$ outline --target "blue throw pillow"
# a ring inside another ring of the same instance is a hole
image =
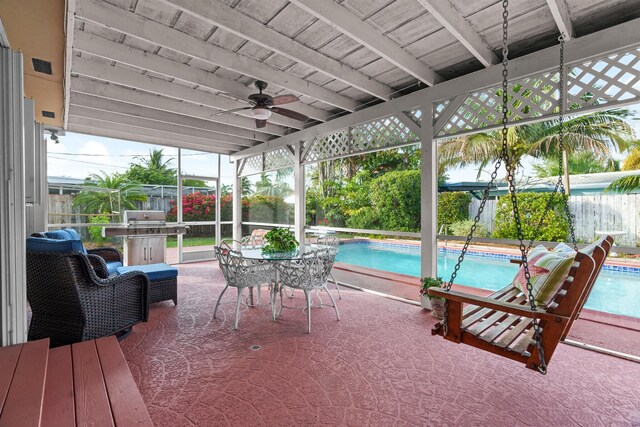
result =
[[[79,252],[83,252],[84,248],[81,241],[77,240],[67,240],[44,238],[31,237],[26,239],[26,250],[32,252],[57,252],[62,253]]]
[[[78,250],[86,255],[87,251],[82,244],[79,234],[73,229],[63,229],[59,230],[55,230],[44,233],[49,239],[62,240],[71,240],[79,242],[81,249]]]

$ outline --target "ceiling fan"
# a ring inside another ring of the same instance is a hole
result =
[[[253,106],[234,109],[223,111],[213,115],[214,116],[246,110],[251,110],[250,113],[253,118],[255,118],[256,128],[264,128],[272,113],[279,114],[296,120],[303,121],[309,120],[307,116],[303,114],[277,106],[289,103],[299,101],[297,96],[290,94],[281,95],[274,97],[261,92],[269,85],[265,82],[259,80],[254,83],[256,87],[259,91],[259,93],[252,94],[248,97],[249,103],[253,104]]]

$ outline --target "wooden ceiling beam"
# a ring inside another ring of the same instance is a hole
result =
[[[486,67],[499,63],[498,58],[478,33],[473,29],[469,23],[451,4],[448,0],[418,0],[418,2],[460,42]]]
[[[575,37],[575,34],[573,26],[571,22],[568,7],[565,0],[547,0],[547,4],[551,12],[555,22],[559,30],[559,32],[565,36],[565,41],[568,41]]]
[[[228,125],[221,121],[215,121],[211,119],[219,120],[220,118],[229,119],[229,117],[220,116],[210,117],[218,112],[208,107],[203,107],[180,101],[112,84],[104,83],[82,77],[71,78],[71,91],[113,100],[166,112],[180,114],[186,117],[190,116],[198,120],[202,119],[220,127],[225,127],[229,135],[237,135],[245,131],[256,135],[256,139],[261,140],[269,137],[264,132],[266,128],[255,129],[255,122],[248,123],[246,128],[242,128],[236,124]],[[270,125],[266,133],[277,136],[284,135],[283,128],[276,126],[276,131],[272,130],[274,125]],[[233,118],[247,120],[242,117]]]
[[[369,94],[384,100],[392,99],[393,89],[354,69],[332,58],[306,46],[266,26],[244,14],[233,9],[219,2],[212,2],[204,0],[159,0],[163,3],[176,7],[182,11],[195,16],[211,24],[288,58],[313,68],[320,72]]]
[[[369,24],[365,22],[344,7],[332,1],[304,0],[289,0],[295,5],[331,26],[411,75],[423,82],[431,86],[444,80],[426,64],[410,55],[397,44]]]
[[[84,0],[77,6],[76,19],[86,21],[118,31],[124,34],[174,51],[247,76],[273,84],[347,111],[355,111],[359,103],[347,97],[288,73],[273,68],[263,63],[237,53],[231,52],[200,39],[105,2],[94,0]]]
[[[185,126],[174,121],[161,121],[145,117],[142,111],[134,115],[125,113],[118,109],[112,108],[106,99],[104,104],[96,108],[82,105],[77,97],[72,93],[71,100],[71,106],[70,113],[76,116],[110,121],[114,123],[142,127],[201,139],[218,142],[224,145],[228,145],[230,149],[235,149],[239,147],[246,148],[255,145],[258,141],[211,131]]]
[[[157,78],[150,77],[132,70],[113,66],[107,66],[103,63],[86,58],[76,57],[73,62],[73,73],[79,75],[128,87],[133,89],[137,89],[183,101],[214,108],[218,112],[228,110],[250,106],[249,104],[222,96],[217,96],[207,92]],[[255,123],[248,110],[246,112],[232,113],[224,115],[213,116],[217,112],[211,110],[211,121],[223,123],[264,133],[265,128],[255,129]],[[271,125],[279,125],[299,129],[303,127],[301,122],[275,114],[269,120]],[[285,128],[278,129],[274,126],[269,126],[270,133],[284,134]]]
[[[69,122],[67,131],[90,135],[151,144],[215,153],[222,154],[233,154],[233,150],[223,149],[217,149],[211,146],[193,142],[194,141],[178,141],[175,139],[168,139],[147,134],[133,134],[122,130],[107,122],[101,122],[97,121],[90,123],[85,119],[73,117]]]
[[[81,31],[76,31],[74,38],[74,49],[82,52],[86,52],[99,57],[144,70],[155,72],[164,76],[225,93],[250,105],[246,100],[255,90],[235,81],[219,77],[212,73],[156,55],[115,42]],[[296,103],[294,108],[299,112],[319,121],[327,121],[331,113],[324,110],[300,103]]]
[[[264,135],[252,133],[246,130],[240,134],[229,134],[225,128],[220,128],[217,124],[195,118],[167,112],[97,97],[81,93],[71,92],[70,106],[77,116],[79,111],[101,111],[107,113],[120,114],[150,123],[155,122],[158,129],[169,132],[173,129],[178,129],[186,135],[215,140],[229,142],[235,145],[253,146],[257,142],[265,142]],[[129,120],[124,120],[123,124],[131,124]],[[99,118],[98,116],[91,115],[86,117]],[[260,135],[260,139],[252,137]],[[183,120],[188,117],[192,120]]]

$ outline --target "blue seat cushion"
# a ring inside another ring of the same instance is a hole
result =
[[[57,252],[62,253],[79,252],[84,253],[84,247],[80,240],[70,240],[72,239],[63,240],[48,238],[29,237],[26,241],[26,250],[32,252]]]
[[[80,237],[76,230],[68,228],[70,229],[62,229],[58,230],[48,231],[44,233],[46,237],[50,239],[61,240],[74,240],[79,241],[82,247],[80,251],[85,254],[88,253],[82,244]]]
[[[109,277],[110,275],[118,273],[118,268],[122,267],[122,263],[118,261],[114,261],[110,262],[106,262],[108,272]]]
[[[123,274],[127,272],[136,271],[141,271],[148,275],[150,281],[162,280],[166,279],[175,278],[178,276],[178,271],[176,268],[164,263],[160,263],[156,264],[151,264],[134,266],[118,267],[117,270],[118,274]]]

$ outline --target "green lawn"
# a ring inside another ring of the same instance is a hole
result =
[[[183,239],[183,247],[203,246],[207,246],[215,245],[216,242],[215,237],[195,237],[197,236],[192,237],[184,236]],[[167,248],[177,248],[177,236],[169,236],[167,239]]]

